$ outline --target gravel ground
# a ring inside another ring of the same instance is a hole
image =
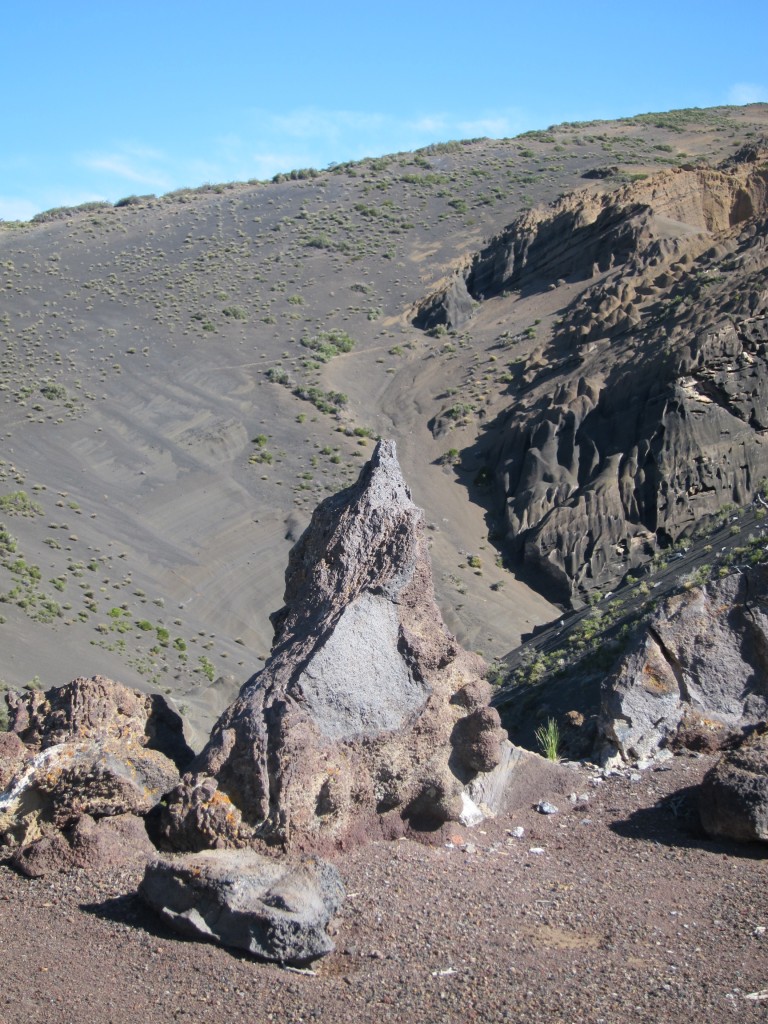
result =
[[[768,889],[764,883],[768,846],[742,846],[703,839],[694,828],[689,791],[712,761],[708,758],[681,756],[666,770],[594,781],[595,772],[582,767],[574,776],[574,793],[588,793],[588,802],[559,799],[559,814],[544,816],[528,808],[467,831],[453,826],[431,837],[431,845],[410,840],[374,844],[337,857],[349,894],[336,930],[337,953],[316,964],[314,973],[297,973],[209,945],[180,940],[145,909],[134,894],[138,876],[128,872],[100,876],[87,873],[30,881],[0,866],[0,954],[3,964],[0,1024],[134,1024],[138,1021],[169,1022],[382,1022],[527,1021],[643,1024],[685,1020],[764,1022],[768,1016]],[[522,826],[522,839],[510,834]]]

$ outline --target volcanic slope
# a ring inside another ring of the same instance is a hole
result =
[[[564,125],[508,140],[474,140],[283,177],[271,183],[229,184],[60,211],[0,231],[0,432],[0,576],[3,679],[16,687],[39,675],[46,686],[100,671],[131,685],[169,690],[203,731],[270,649],[268,612],[279,605],[287,554],[319,499],[354,480],[376,434],[395,437],[406,477],[431,526],[437,595],[447,623],[465,644],[491,657],[513,647],[521,636],[559,611],[506,568],[489,534],[489,520],[512,554],[520,525],[498,517],[508,496],[501,467],[508,458],[507,418],[520,402],[514,382],[561,357],[552,354],[586,326],[574,300],[621,268],[608,268],[587,281],[568,271],[551,291],[513,280],[492,290],[469,279],[490,246],[523,215],[539,224],[552,214],[527,212],[578,188],[586,205],[621,203],[634,177],[668,174],[690,162],[714,167],[768,130],[768,107],[754,106],[647,115],[622,121]],[[426,298],[461,283],[450,305],[465,323],[417,325]],[[582,561],[570,573],[555,572],[559,598],[595,574],[595,561],[557,541],[555,547]]]

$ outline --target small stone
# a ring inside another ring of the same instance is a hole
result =
[[[541,847],[535,847],[531,848],[527,851],[531,854],[537,855],[544,854],[545,849]]]
[[[517,826],[513,828],[506,830],[508,835],[514,838],[519,839],[523,837],[525,832],[524,828],[521,826]]]
[[[557,807],[548,801],[541,801],[535,805],[535,810],[544,815],[553,815],[559,813]]]

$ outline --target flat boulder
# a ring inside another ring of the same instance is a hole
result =
[[[727,838],[743,842],[768,841],[768,731],[748,738],[739,749],[725,753],[709,771],[700,785],[698,802],[701,824],[709,836]]]
[[[198,853],[154,858],[147,865],[139,891],[144,900],[172,927],[183,935],[241,949],[261,958],[288,964],[304,964],[333,951],[334,946],[327,929],[344,901],[344,889],[336,868],[331,864],[311,858],[277,860],[249,850],[213,850]]]

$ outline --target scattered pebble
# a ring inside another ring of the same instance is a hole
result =
[[[541,801],[535,805],[535,810],[544,815],[553,815],[558,813],[558,807],[547,801]]]

